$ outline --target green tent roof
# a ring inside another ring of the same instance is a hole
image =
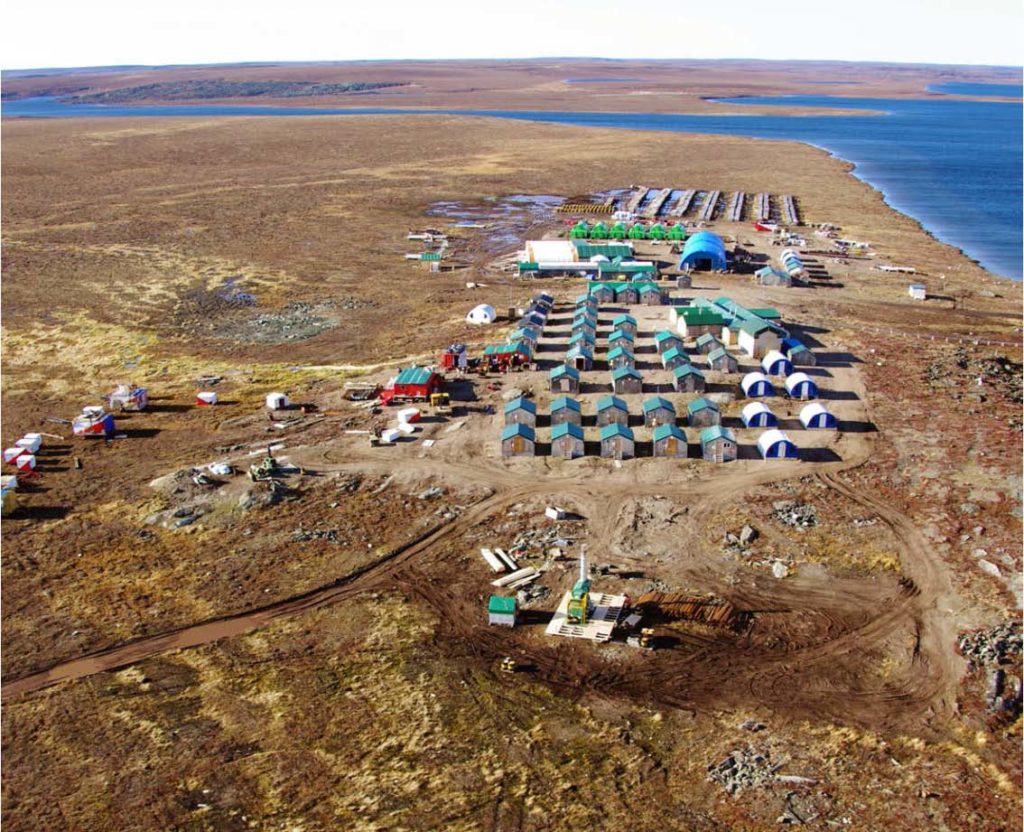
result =
[[[646,229],[642,224],[636,223],[629,228],[628,237],[631,239],[646,239]]]
[[[517,603],[515,597],[507,597],[491,595],[488,602],[488,612],[494,614],[505,614],[512,615],[516,613]]]
[[[430,378],[433,374],[431,370],[421,367],[412,367],[401,370],[398,374],[395,383],[405,385],[418,385],[427,383]]]
[[[756,308],[748,310],[753,314],[762,319],[767,320],[777,320],[781,319],[781,314],[775,308]]]
[[[705,409],[719,410],[718,405],[706,398],[700,397],[690,402],[687,406],[687,412],[691,415]]]
[[[679,223],[677,223],[668,230],[668,239],[675,241],[684,241],[686,238],[686,229]]]
[[[440,252],[425,252],[420,255],[420,261],[436,262],[439,261],[443,258]]]

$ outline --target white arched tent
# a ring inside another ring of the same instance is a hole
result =
[[[480,304],[472,309],[466,316],[466,322],[470,324],[479,325],[483,325],[493,323],[496,318],[496,312],[493,306],[486,304]]]
[[[801,372],[795,372],[788,376],[785,381],[785,387],[787,394],[790,398],[806,400],[816,398],[818,394],[818,390],[816,385],[812,379],[805,373]]]
[[[764,432],[757,441],[758,450],[764,459],[785,458],[797,458],[797,447],[785,433],[777,429],[771,429]]]
[[[762,368],[765,374],[770,375],[787,375],[792,372],[792,364],[787,357],[778,350],[771,350],[766,354],[762,360]]]
[[[758,401],[746,404],[741,413],[741,417],[746,427],[775,427],[777,424],[777,419],[770,409],[766,405]]]
[[[741,389],[746,396],[752,398],[774,395],[774,389],[770,381],[763,373],[757,372],[751,372],[744,376],[741,382]]]
[[[808,404],[801,409],[799,416],[800,420],[805,429],[835,429],[839,426],[836,417],[827,410],[824,406],[816,402]]]

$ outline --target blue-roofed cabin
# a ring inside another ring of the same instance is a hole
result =
[[[688,455],[687,440],[684,432],[672,422],[656,426],[653,432],[652,452],[654,457],[675,458],[686,458]]]
[[[580,373],[573,367],[562,364],[552,369],[549,374],[550,392],[557,393],[578,393],[580,384]]]
[[[536,420],[536,406],[532,400],[521,397],[512,400],[504,405],[504,418],[506,426],[514,424],[525,424],[535,428]]]
[[[604,396],[599,398],[596,404],[597,416],[597,425],[600,427],[614,423],[628,425],[628,408],[624,401],[614,396]]]
[[[552,401],[550,407],[551,425],[554,426],[565,423],[582,425],[581,406],[577,400],[569,397],[563,396],[557,398]]]
[[[531,456],[535,455],[535,433],[532,427],[522,424],[513,424],[505,427],[501,435],[502,457]]]
[[[570,459],[582,457],[585,452],[584,431],[578,424],[564,422],[553,426],[551,433],[551,456]]]
[[[625,459],[632,458],[635,454],[635,440],[632,430],[626,426],[619,423],[613,423],[602,428],[600,432],[601,456],[606,458],[619,459]]]
[[[686,364],[675,368],[673,371],[673,386],[676,391],[680,393],[698,393],[703,392],[706,388],[706,380],[703,374],[691,364]]]

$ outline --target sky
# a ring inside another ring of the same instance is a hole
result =
[[[878,61],[1022,66],[1024,62],[1024,2],[1016,0],[867,0],[838,4],[823,0],[663,0],[659,3],[613,0],[521,0],[509,3],[462,0],[390,0],[386,2],[291,0],[172,0],[48,0],[42,3],[6,2],[0,17],[2,28],[0,60],[4,69],[142,64],[146,65],[272,61],[582,57],[676,59],[743,58]]]

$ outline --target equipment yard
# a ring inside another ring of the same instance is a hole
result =
[[[448,116],[358,116],[347,121],[218,119],[4,121],[3,395],[6,473],[19,475],[3,521],[3,822],[12,829],[172,829],[773,829],[783,822],[819,829],[1017,829],[1021,812],[1020,285],[996,278],[929,236],[826,153],[792,143],[607,131]],[[928,287],[928,301],[907,295],[908,278],[873,266],[906,263]],[[629,238],[578,237],[620,222]],[[408,258],[420,246],[438,260]]]

